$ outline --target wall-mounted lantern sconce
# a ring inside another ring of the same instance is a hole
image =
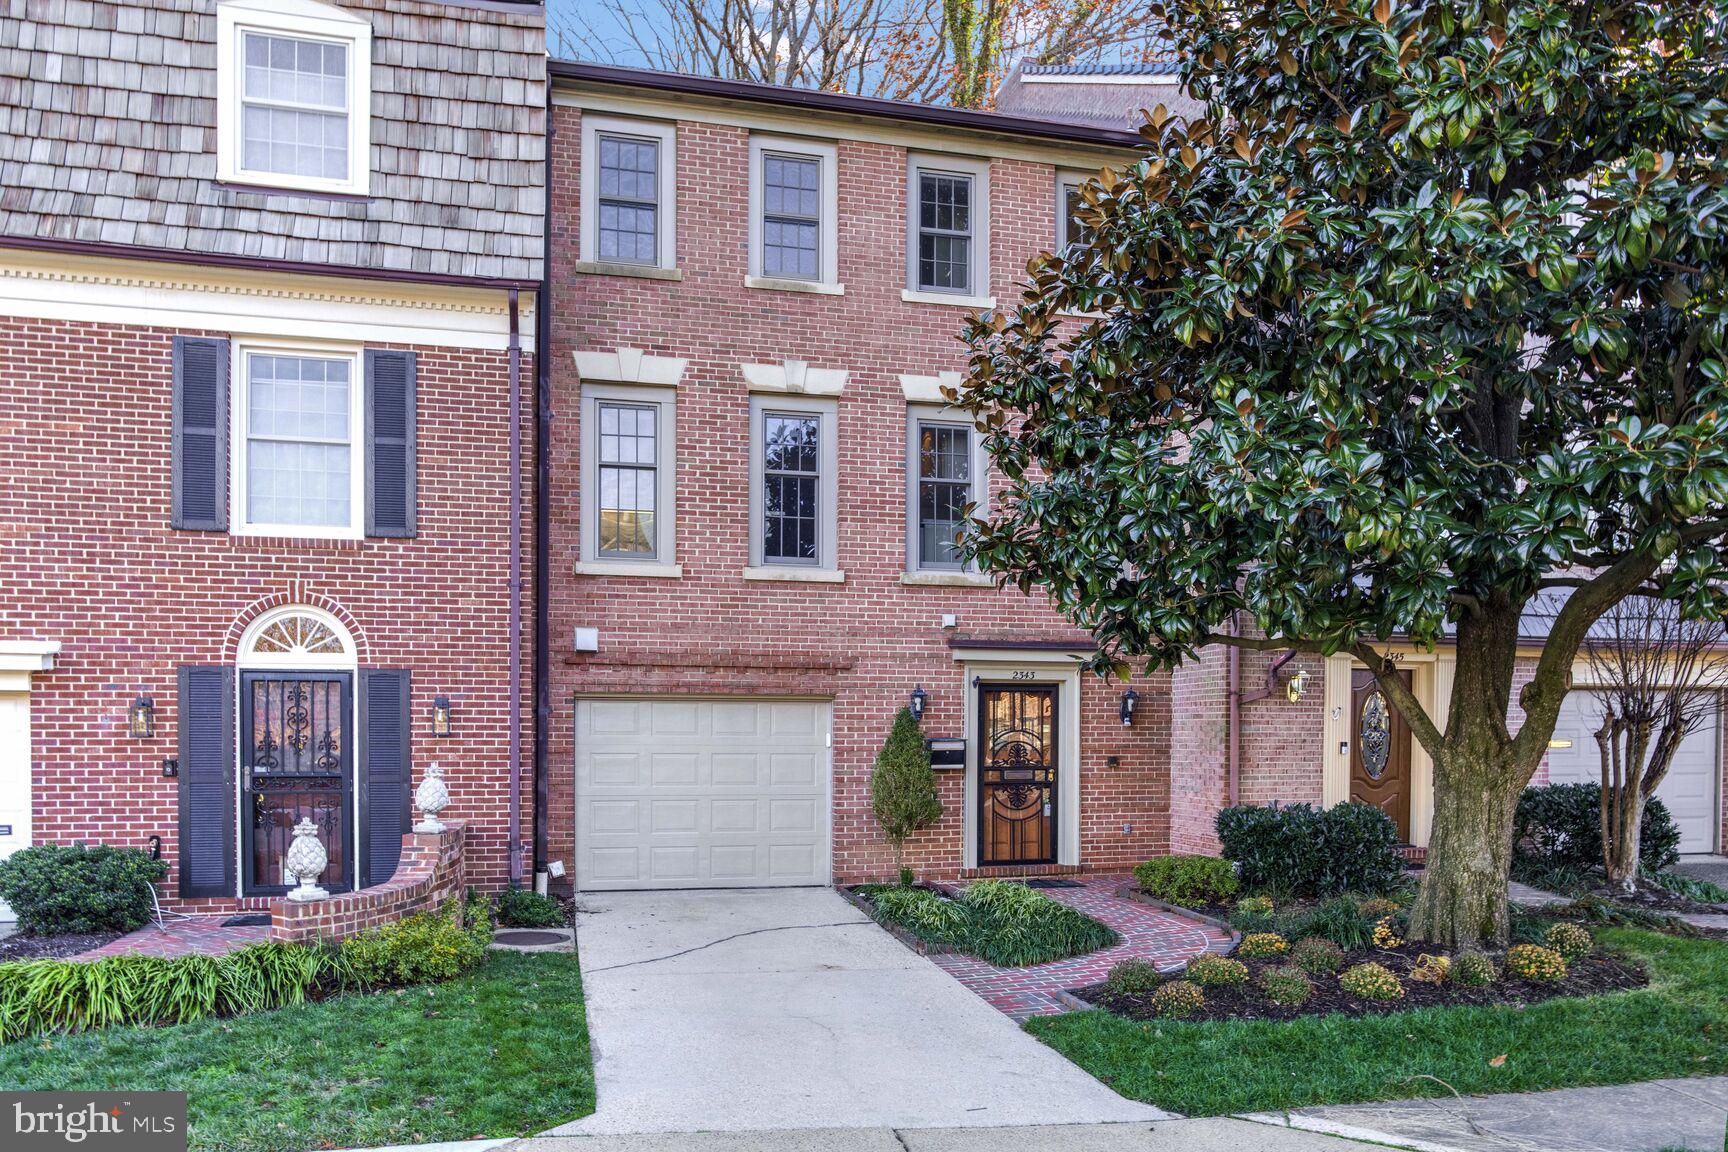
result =
[[[1286,684],[1286,693],[1288,700],[1292,703],[1298,702],[1303,696],[1305,692],[1309,674],[1304,670],[1296,673]]]
[[[921,721],[928,702],[928,694],[920,686],[916,686],[909,696],[909,707],[914,721]]]
[[[436,737],[448,737],[452,735],[452,709],[449,697],[440,695],[436,697],[432,705],[431,718],[432,734]]]
[[[171,757],[167,757],[162,760],[161,765],[161,774],[163,778],[176,778],[179,774],[179,762],[177,758]]]
[[[128,714],[128,726],[131,737],[138,739],[147,739],[153,737],[155,733],[154,703],[152,697],[138,696],[131,705]]]
[[[1139,698],[1137,692],[1131,688],[1124,692],[1121,698],[1119,713],[1121,721],[1124,727],[1131,727]]]

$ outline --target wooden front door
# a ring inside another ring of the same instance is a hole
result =
[[[979,688],[980,838],[979,864],[983,866],[1054,863],[1056,859],[1055,805],[1058,764],[1057,689],[1055,685],[984,685]]]
[[[1379,807],[1394,820],[1401,841],[1410,843],[1411,732],[1368,670],[1356,670],[1352,678],[1350,800]],[[1410,671],[1397,673],[1407,685],[1412,681]]]
[[[348,673],[307,672],[263,673],[244,672],[241,676],[240,721],[243,894],[252,895],[280,894],[290,887],[283,867],[295,826],[303,817],[313,820],[328,856],[328,865],[316,883],[334,893],[352,889],[354,863],[351,714],[351,685]]]

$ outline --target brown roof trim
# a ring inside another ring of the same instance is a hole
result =
[[[566,60],[551,59],[548,66],[550,79],[626,86],[680,94],[765,103],[818,112],[883,118],[943,127],[1125,149],[1139,149],[1145,141],[1135,132],[1043,119],[791,87]]]
[[[156,248],[146,246],[0,234],[0,247],[76,255],[104,256],[210,267],[236,268],[270,272],[488,289],[515,289],[536,293],[542,285],[538,280],[464,276],[335,264],[328,264]]]
[[[951,635],[945,640],[950,649],[1000,650],[1005,651],[1055,651],[1090,652],[1098,650],[1096,643],[1089,639],[1065,640],[1044,638],[1020,639],[1009,637],[990,637],[959,635]]]

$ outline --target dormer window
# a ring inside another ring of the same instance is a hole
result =
[[[218,7],[218,176],[225,181],[289,189],[365,195],[369,185],[370,25],[342,10],[308,0],[229,0]]]

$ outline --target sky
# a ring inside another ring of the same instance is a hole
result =
[[[572,30],[586,25],[594,27],[600,38],[610,46],[610,52],[589,47],[574,46],[566,41],[552,40],[553,55],[631,66],[645,66],[649,63],[632,47],[626,34],[606,5],[597,0],[548,0],[548,19],[550,28]],[[645,11],[656,12],[658,7],[652,2],[639,4]]]

